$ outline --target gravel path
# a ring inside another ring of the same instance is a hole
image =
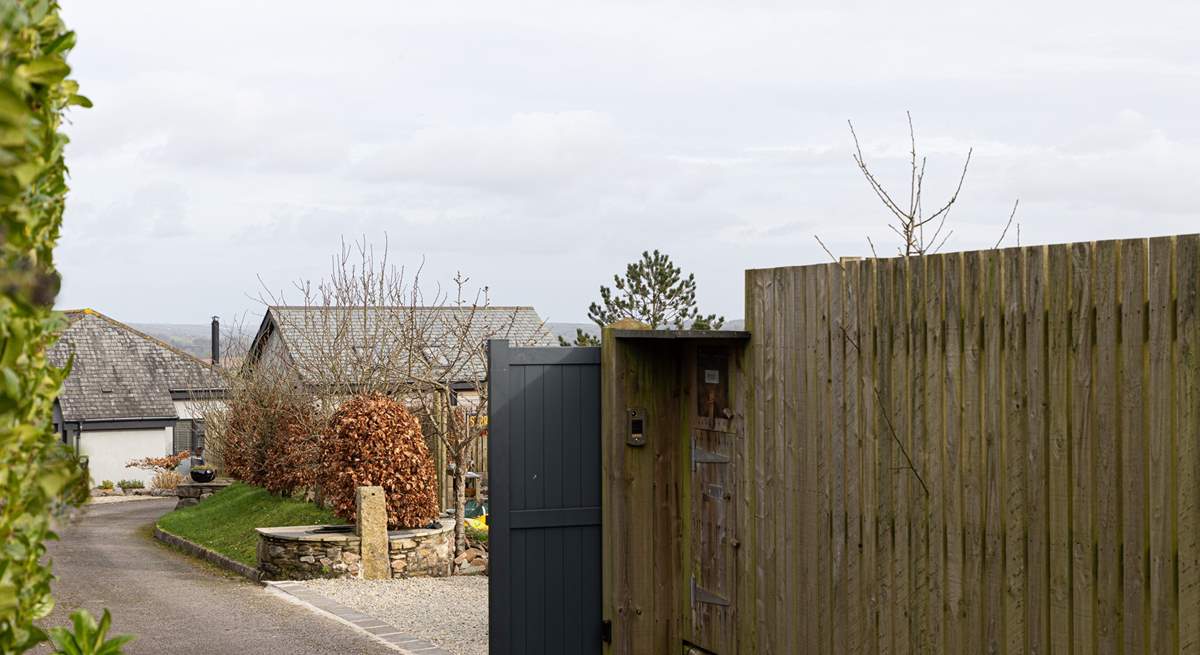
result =
[[[488,608],[488,577],[471,575],[446,578],[418,578],[370,581],[356,580],[314,580],[303,582],[304,586],[336,602],[390,624],[405,633],[428,640],[457,655],[486,655],[488,651],[487,632]]]

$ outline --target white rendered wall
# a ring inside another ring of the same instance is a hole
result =
[[[129,460],[147,457],[160,457],[170,453],[173,431],[171,427],[126,430],[83,431],[79,436],[79,454],[87,457],[92,486],[97,486],[102,480],[110,480],[115,483],[122,479],[134,479],[143,481],[148,488],[153,472],[124,466]]]
[[[223,409],[225,406],[225,402],[221,400],[211,400],[203,399],[201,400],[173,400],[174,408],[179,419],[203,419],[205,412]]]

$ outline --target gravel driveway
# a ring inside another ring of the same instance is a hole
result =
[[[105,606],[112,611],[114,633],[135,634],[138,638],[124,649],[129,655],[189,653],[251,655],[333,654],[395,655],[393,650],[332,619],[321,617],[306,608],[283,602],[264,589],[241,578],[232,577],[155,542],[148,534],[155,520],[175,506],[175,497],[133,502],[87,504],[78,519],[60,531],[61,541],[47,544],[57,580],[51,585],[57,602],[52,615],[40,623],[44,626],[67,625],[69,612],[84,606],[98,616]]]
[[[419,578],[371,581],[355,580],[313,580],[304,582],[303,586],[319,593],[334,601],[387,623],[410,635],[428,640],[456,655],[486,655],[488,651],[488,577],[472,575],[443,578]]]

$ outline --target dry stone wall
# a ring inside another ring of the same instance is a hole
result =
[[[293,526],[273,528],[259,528],[258,565],[264,580],[296,580],[326,578],[361,578],[360,539],[352,533],[323,533],[314,531],[321,526]],[[453,562],[453,520],[441,519],[441,528],[393,531],[389,533],[389,558],[392,578],[423,577],[442,577],[450,575]]]

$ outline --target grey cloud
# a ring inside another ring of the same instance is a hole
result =
[[[323,274],[340,236],[390,237],[398,262],[427,261],[439,274],[463,267],[511,302],[530,303],[559,320],[581,319],[596,286],[645,248],[663,247],[698,276],[705,310],[741,315],[741,269],[826,260],[811,234],[819,233],[837,254],[867,254],[866,236],[889,251],[888,217],[853,165],[845,118],[854,119],[869,160],[890,188],[907,186],[906,108],[913,110],[921,145],[930,155],[930,198],[947,194],[968,146],[976,155],[955,215],[952,248],[990,247],[1017,196],[1025,243],[1193,230],[1190,191],[1200,164],[1200,130],[1190,109],[1200,103],[1194,29],[1200,10],[1194,3],[1152,2],[1132,12],[1127,2],[1050,3],[1021,0],[984,10],[945,0],[903,7],[861,0],[837,8],[777,2],[437,3],[410,5],[364,0],[351,12],[330,12],[326,2],[258,3],[215,0],[201,12],[161,1],[67,2],[65,19],[81,36],[71,63],[96,108],[70,114],[72,189],[63,236],[64,303],[110,307],[119,319],[167,321],[245,310],[260,275],[274,287]],[[208,284],[183,295],[145,274],[156,269]],[[171,30],[141,30],[148,21]]]

